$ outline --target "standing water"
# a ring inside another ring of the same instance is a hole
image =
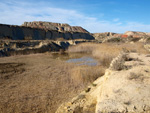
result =
[[[76,63],[78,65],[85,65],[94,66],[98,65],[98,61],[94,59],[91,57],[82,57],[80,58],[76,58],[67,60],[66,62],[71,63]]]
[[[57,59],[64,60],[68,63],[75,63],[77,65],[83,65],[94,66],[98,65],[98,61],[92,57],[88,54],[82,53],[76,53],[62,54],[54,53],[53,56],[53,58]]]

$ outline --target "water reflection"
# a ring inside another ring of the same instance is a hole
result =
[[[66,62],[70,63],[68,62],[72,63],[76,63],[78,65],[85,65],[94,66],[98,65],[98,64],[97,60],[96,60],[91,57],[82,57],[80,58],[70,59],[66,61]]]
[[[57,59],[64,60],[68,63],[75,63],[77,65],[83,65],[94,66],[98,65],[98,61],[96,59],[92,58],[93,57],[89,55],[91,54],[83,53],[64,53],[66,54],[53,53],[52,56],[52,58]]]

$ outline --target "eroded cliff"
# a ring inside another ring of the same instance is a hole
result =
[[[0,24],[0,39],[4,39],[19,40],[51,40],[66,39],[64,40],[84,39],[91,40],[95,38],[88,32],[81,27],[72,27],[68,25],[70,27],[67,27],[61,28],[65,30],[60,30],[59,26],[49,25],[43,23],[42,26],[34,24],[31,26],[30,26],[27,24],[23,24],[23,26],[19,26],[9,25]],[[57,25],[56,22],[55,24]],[[64,23],[63,25],[65,25]]]
[[[49,51],[58,51],[61,49],[65,50],[69,45],[73,45],[76,43],[84,42],[86,40],[93,40],[94,38],[90,33],[81,27],[75,26],[71,26],[67,24],[54,23],[50,22],[25,22],[22,26],[8,25],[0,24],[0,56],[8,56],[18,54],[22,54],[39,53]]]
[[[38,21],[34,21],[32,22],[24,22],[24,24],[22,24],[22,26],[34,28],[38,28],[48,30],[56,30],[60,32],[75,32],[86,33],[90,33],[88,31],[83,28],[79,26],[71,26],[68,24],[57,23],[47,22]]]

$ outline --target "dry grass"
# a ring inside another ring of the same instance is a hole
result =
[[[137,73],[131,72],[129,77],[127,78],[130,80],[138,80],[143,81],[144,77],[145,76],[141,73]]]
[[[28,112],[40,112],[44,113],[46,112],[51,113],[55,113],[54,112],[60,104],[70,99],[80,92],[84,87],[77,84],[76,85],[72,83],[70,70],[75,67],[74,66],[73,64],[68,64],[62,61],[56,60],[51,58],[50,55],[38,54],[34,55],[16,56],[10,57],[0,58],[0,64],[5,64],[4,66],[0,66],[0,93],[0,112],[5,113],[12,113],[17,112],[15,113]],[[23,69],[26,71],[19,71]],[[23,65],[18,65],[20,64],[25,64]]]
[[[0,58],[0,113],[12,113],[17,112],[15,113],[28,112],[42,112],[54,113],[58,106],[66,101],[68,101],[82,91],[97,78],[103,75],[105,70],[109,65],[112,59],[118,55],[122,49],[122,48],[126,48],[130,50],[134,49],[138,52],[143,53],[147,51],[142,48],[143,44],[115,44],[109,43],[101,44],[87,43],[83,43],[85,44],[80,44],[69,48],[69,52],[88,52],[93,56],[97,58],[102,66],[79,66],[56,59],[51,58],[53,57],[49,53],[43,54],[39,54],[19,56],[15,56]]]
[[[91,83],[99,77],[103,75],[104,75],[105,69],[103,67],[97,66],[80,66],[76,67],[71,70],[72,76],[71,77],[74,82],[74,84],[79,84],[80,82],[80,86],[81,85],[87,86],[87,84]]]
[[[103,68],[99,68],[98,66],[94,67],[84,66],[78,66],[74,64],[64,62],[64,61],[52,58],[51,54],[47,53],[45,54],[23,55],[19,56],[15,56],[0,58],[0,113],[15,113],[28,112],[37,113],[35,112],[43,113],[47,112],[50,113],[54,113],[58,106],[63,103],[70,100],[71,99],[82,91],[93,81],[98,77],[102,75],[104,72]]]
[[[101,65],[105,67],[109,67],[110,62],[111,62],[114,57],[118,56],[119,53],[124,49],[125,49],[132,52],[134,52],[132,51],[145,54],[149,53],[148,52],[144,47],[143,43],[132,43],[134,44],[128,43],[104,43],[100,44],[92,43],[80,43],[82,44],[77,44],[79,45],[69,47],[68,52],[82,52],[89,53],[93,56],[97,58],[98,58],[99,61]]]

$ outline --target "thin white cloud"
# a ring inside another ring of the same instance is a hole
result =
[[[118,18],[113,19],[114,22],[117,22],[121,19]]]
[[[82,14],[74,10],[70,10],[64,9],[45,6],[41,6],[40,3],[35,6],[27,3],[25,2],[20,2],[15,1],[11,2],[8,2],[0,3],[0,11],[0,15],[2,15],[0,19],[0,23],[9,24],[14,24],[19,25],[23,23],[25,21],[48,21],[64,23],[68,23],[76,25],[79,23],[77,22],[89,21],[95,19],[95,18],[85,16]],[[6,10],[2,11],[1,10],[5,9]],[[35,7],[38,6],[40,7]]]
[[[91,32],[115,32],[122,33],[129,30],[135,31],[139,31],[150,32],[150,25],[146,25],[141,23],[135,22],[122,22],[118,19],[120,18],[115,18],[114,17],[113,22],[105,20],[101,20],[96,17],[91,17],[84,14],[75,10],[71,10],[66,8],[61,8],[53,7],[50,2],[42,2],[34,4],[23,1],[13,0],[12,2],[11,0],[7,1],[6,0],[2,2],[0,2],[0,15],[1,15],[0,19],[0,23],[7,24],[11,24],[20,25],[25,21],[47,21],[52,22],[67,23],[71,25],[76,25],[84,27],[86,29]]]

